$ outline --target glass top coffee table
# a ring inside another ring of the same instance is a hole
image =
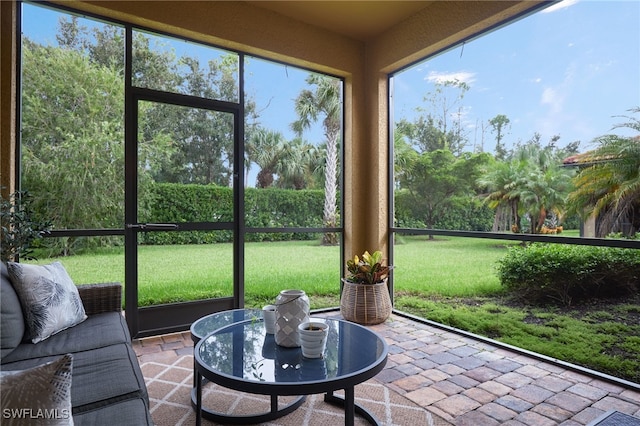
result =
[[[356,411],[374,425],[378,423],[375,417],[361,407],[356,405],[354,399],[354,386],[373,377],[383,369],[387,360],[388,346],[382,337],[365,327],[341,320],[327,319],[317,319],[330,325],[323,359],[308,359],[303,357],[300,348],[287,348],[276,345],[274,335],[266,334],[262,318],[256,318],[235,323],[212,332],[197,343],[194,350],[196,369],[196,424],[200,425],[202,414],[202,386],[205,379],[224,387],[244,392],[271,396],[271,408],[269,412],[248,416],[233,416],[220,413],[208,413],[207,418],[222,423],[245,424],[266,422],[290,413],[305,401],[303,396],[282,408],[278,406],[278,396],[305,395],[325,393],[325,401],[345,406],[345,425],[353,425]],[[332,392],[344,389],[344,399]]]
[[[204,337],[214,331],[223,327],[242,321],[262,318],[262,314],[260,309],[244,308],[246,309],[237,309],[224,311],[211,314],[200,318],[191,325],[190,330],[192,341],[196,344]]]
[[[230,310],[214,313],[200,318],[191,325],[190,330],[192,341],[196,344],[204,337],[216,330],[241,321],[250,320],[256,320],[262,318],[262,313],[260,309],[243,308],[239,309]],[[196,408],[196,378],[197,374],[196,369],[195,359],[194,357],[193,386],[191,394],[192,406]],[[216,412],[204,407],[202,409],[203,417],[212,420],[218,416]]]

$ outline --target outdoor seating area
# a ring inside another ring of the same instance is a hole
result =
[[[637,384],[624,382],[587,370],[454,330],[394,313],[385,323],[368,327],[383,337],[389,346],[389,354],[386,366],[376,377],[355,387],[356,402],[370,410],[381,424],[477,425],[581,425],[640,424],[640,388]],[[190,402],[193,380],[193,343],[189,331],[134,340],[134,347],[149,391],[151,415],[157,425],[193,424],[196,416]],[[344,411],[323,403],[321,396],[311,395],[303,405],[292,413],[268,424],[277,425],[337,424],[344,416]],[[248,396],[222,389],[214,389],[207,385],[203,399],[231,412],[258,407],[261,401],[257,398],[245,400]],[[340,318],[339,311],[311,314],[319,317]],[[356,416],[356,424],[368,424]],[[215,424],[204,420],[203,424]]]
[[[282,426],[384,425],[389,426],[640,426],[640,149],[640,107],[624,95],[636,92],[638,57],[625,43],[637,38],[634,2],[615,2],[605,14],[597,2],[530,0],[488,1],[191,1],[1,0],[0,94],[0,192],[2,204],[2,411],[1,424],[47,414],[78,424],[156,426],[239,424]],[[28,375],[49,384],[35,396]],[[617,28],[610,40],[593,32],[593,28]],[[618,91],[598,82],[617,82]]]

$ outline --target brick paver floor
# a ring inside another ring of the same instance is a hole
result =
[[[492,341],[430,324],[426,324],[394,314],[387,322],[370,327],[386,339],[389,346],[389,357],[385,369],[377,375],[376,379],[418,404],[456,425],[489,426],[493,425],[532,426],[556,425],[569,426],[586,425],[612,409],[640,418],[640,384],[628,383],[564,363],[558,363],[537,355],[509,348]],[[193,346],[189,331],[135,340],[134,347],[141,363],[193,353]],[[340,318],[338,311],[313,315]]]

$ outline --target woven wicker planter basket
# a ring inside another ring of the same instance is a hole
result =
[[[344,319],[364,325],[372,325],[384,322],[391,314],[392,307],[386,280],[380,283],[374,284],[359,284],[343,280],[343,287],[340,306],[340,310]]]

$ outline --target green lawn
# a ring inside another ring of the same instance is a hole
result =
[[[494,240],[440,237],[431,241],[424,237],[406,237],[395,247],[395,291],[403,293],[420,295],[471,296],[491,294],[501,290],[494,269],[496,262],[506,251],[504,242]],[[339,248],[322,246],[316,241],[291,241],[293,242],[248,243],[245,248],[245,290],[247,304],[257,306],[274,298],[282,288],[303,288],[309,295],[314,308],[335,306],[339,305],[340,267]],[[232,295],[232,244],[213,244],[206,245],[162,246],[142,246],[139,251],[139,301],[143,305]],[[109,249],[93,253],[54,259],[41,259],[36,263],[45,264],[57,259],[62,262],[76,283],[86,283],[115,281],[124,282],[124,252],[118,249]]]
[[[503,293],[495,271],[497,262],[515,242],[442,236],[430,241],[426,236],[401,237],[395,247],[394,280],[394,308],[422,317],[632,381],[640,383],[640,326],[637,321],[627,321],[640,315],[640,298],[609,305],[604,304],[572,309],[561,309],[553,306],[533,307],[513,303]],[[314,241],[291,242],[251,243],[245,246],[245,299],[247,307],[259,307],[273,301],[280,290],[289,288],[302,289],[309,295],[313,309],[339,306],[339,247],[325,247]],[[185,246],[141,246],[138,260],[140,275],[139,301],[144,305],[232,295],[232,246],[228,244]],[[122,249],[108,249],[100,252],[57,259],[39,259],[39,265],[60,259],[76,283],[124,281],[124,255]]]

